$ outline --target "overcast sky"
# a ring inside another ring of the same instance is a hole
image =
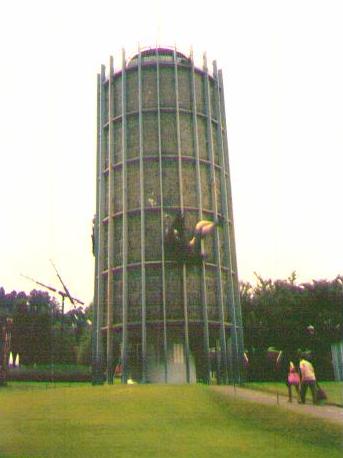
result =
[[[2,4],[0,22],[0,47],[1,55],[0,92],[1,244],[0,283],[7,292],[14,289],[28,292],[36,286],[20,276],[21,272],[53,286],[60,286],[49,259],[53,259],[72,295],[88,303],[92,300],[94,263],[91,251],[91,223],[95,208],[96,80],[101,63],[107,64],[111,54],[119,65],[123,46],[130,57],[139,46],[174,45],[187,54],[192,45],[197,59],[206,51],[210,61],[215,58],[224,75],[238,263],[240,279],[253,281],[255,271],[267,278],[286,278],[295,270],[300,281],[324,278],[332,279],[343,272],[342,218],[343,162],[343,71],[342,56],[343,34],[343,5],[341,1],[291,0],[248,0],[199,2],[195,1],[113,1],[97,0],[85,2],[67,1],[19,0]]]

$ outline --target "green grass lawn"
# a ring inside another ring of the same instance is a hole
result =
[[[217,458],[222,457],[295,457],[337,458],[342,456],[342,436],[340,426],[321,420],[279,409],[274,406],[264,406],[225,397],[209,390],[207,386],[195,385],[182,386],[164,385],[137,385],[91,386],[87,384],[69,384],[21,383],[17,382],[0,389],[0,457],[64,457],[120,457],[124,458],[149,457]]]
[[[330,381],[326,382],[320,382],[320,386],[324,389],[328,397],[327,403],[337,404],[343,406],[343,382],[336,382]],[[287,387],[285,383],[277,382],[250,382],[245,384],[245,387],[272,393],[276,393],[277,392],[282,395],[288,396],[288,391]],[[307,395],[311,398],[310,394]]]

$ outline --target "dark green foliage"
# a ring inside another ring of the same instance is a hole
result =
[[[80,307],[72,309],[64,315],[63,320],[61,310],[55,299],[50,297],[47,292],[32,290],[29,295],[23,292],[13,291],[9,294],[5,294],[4,289],[0,288],[0,314],[13,318],[11,349],[15,360],[16,354],[20,354],[20,361],[22,365],[33,365],[57,363],[76,363],[76,348],[80,343],[82,335],[89,325],[87,321],[87,311]]]
[[[321,379],[333,377],[330,353],[330,344],[341,339],[343,330],[342,307],[343,299],[342,276],[331,281],[325,280],[315,281],[311,283],[295,284],[296,277],[294,272],[291,277],[286,280],[265,280],[257,275],[257,285],[253,287],[247,283],[241,283],[241,300],[245,333],[245,343],[249,353],[249,363],[250,377],[254,380],[260,380],[284,377],[288,358],[297,359],[299,355],[299,350],[309,350],[312,354],[317,373]],[[272,346],[284,353],[283,361],[285,365],[279,372],[275,371],[275,363],[270,363],[268,368],[267,348]],[[314,334],[309,333],[307,328],[310,324],[314,326]]]

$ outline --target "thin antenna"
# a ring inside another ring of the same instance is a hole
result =
[[[160,1],[158,0],[156,0],[156,37],[157,49],[160,45],[161,41],[161,18]]]
[[[64,289],[67,296],[73,305],[75,305],[74,301],[70,294],[68,289],[67,288],[58,272],[56,267],[51,259],[50,260],[50,261],[61,283]]]
[[[66,293],[66,292],[59,290],[49,285],[47,285],[34,279],[31,277],[21,274],[20,274],[22,277],[27,279],[37,284],[38,285],[43,287],[55,293],[60,295],[62,298],[66,297],[70,298],[69,297]],[[79,303],[80,305],[84,305],[84,302],[74,297],[73,296],[73,301]]]
[[[63,295],[65,295],[66,294],[62,292],[57,290],[57,289],[53,287],[40,282],[28,276],[21,274],[19,274],[23,277],[35,283],[56,293]]]

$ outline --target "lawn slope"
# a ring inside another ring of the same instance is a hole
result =
[[[203,386],[196,385],[184,386],[161,385],[127,386],[118,385],[93,387],[88,385],[61,386],[51,389],[45,384],[27,386],[18,384],[0,391],[0,457],[66,457],[183,457],[188,458],[229,457],[296,457],[337,458],[342,456],[341,428],[323,421],[280,411],[274,407],[257,405],[234,399],[226,399]]]

